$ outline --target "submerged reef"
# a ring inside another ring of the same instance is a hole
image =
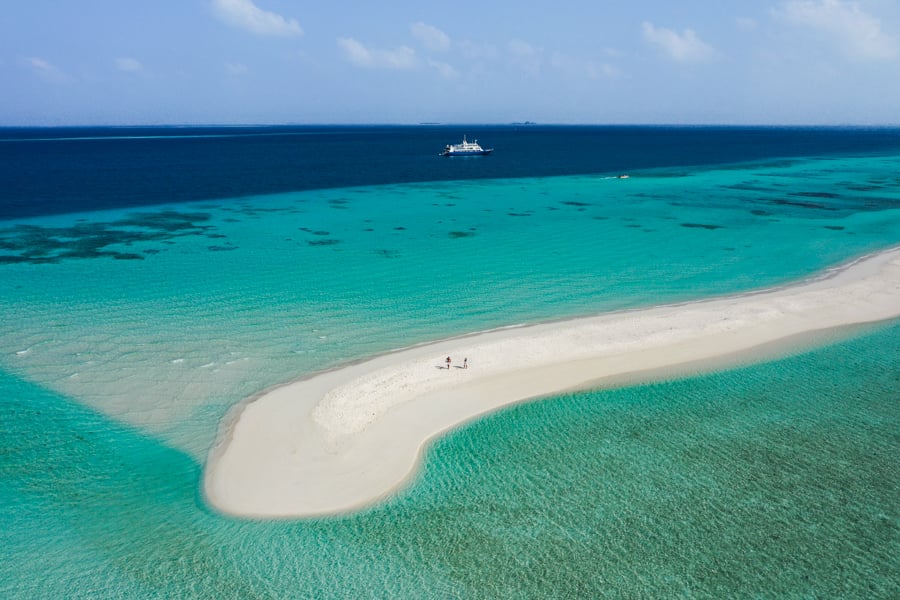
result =
[[[171,243],[174,238],[193,235],[206,235],[214,227],[206,224],[210,219],[209,213],[167,211],[134,213],[123,219],[106,222],[79,222],[69,227],[47,227],[30,224],[20,224],[0,229],[0,264],[54,264],[65,260],[107,258],[122,260],[140,260],[161,250],[154,248],[148,248],[137,251],[130,250],[133,245],[151,242]],[[130,251],[123,251],[121,247],[128,247]]]

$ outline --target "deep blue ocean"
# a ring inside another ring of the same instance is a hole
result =
[[[250,127],[138,127],[0,128],[0,181],[4,190],[0,205],[1,219],[330,188],[412,182],[531,177],[627,172],[639,169],[723,164],[780,157],[860,154],[897,150],[900,130],[880,128],[540,126],[476,126],[339,127],[309,126]],[[439,160],[439,153],[446,143],[458,143],[465,134],[497,149],[488,160]]]
[[[440,126],[0,128],[0,562],[0,598],[433,598],[758,597],[897,598],[900,586],[900,322],[881,323],[837,333],[798,353],[718,373],[629,387],[581,392],[517,405],[457,429],[428,447],[422,469],[406,488],[363,512],[324,519],[257,521],[225,517],[208,508],[199,486],[207,455],[231,409],[269,387],[397,348],[475,331],[747,291],[794,282],[846,261],[900,244],[900,128]],[[489,157],[441,158],[438,152],[464,135],[496,150]]]

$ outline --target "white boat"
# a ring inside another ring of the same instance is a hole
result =
[[[487,149],[482,148],[476,140],[473,142],[468,142],[465,135],[461,144],[447,144],[441,154],[441,156],[477,156],[490,154],[493,150],[493,148]]]

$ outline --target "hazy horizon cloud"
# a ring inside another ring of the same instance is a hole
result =
[[[771,13],[776,19],[821,33],[828,40],[837,44],[844,54],[852,58],[863,60],[887,60],[895,58],[900,54],[900,44],[897,39],[883,31],[880,20],[862,10],[856,2],[843,2],[839,0],[787,0],[778,8],[772,9]]]
[[[343,50],[345,58],[353,64],[360,67],[369,68],[406,69],[415,67],[418,63],[415,51],[411,48],[404,46],[388,50],[368,47],[354,38],[341,37],[337,40],[339,47]]]
[[[36,74],[40,79],[46,82],[56,84],[69,82],[72,79],[67,75],[57,66],[39,57],[29,57],[24,60],[25,64],[31,68],[32,72]]]
[[[668,57],[677,62],[705,62],[710,60],[716,55],[716,51],[709,45],[702,41],[693,29],[686,29],[680,34],[670,29],[655,26],[646,20],[642,25],[644,39],[659,48]]]
[[[449,50],[451,42],[449,36],[438,28],[424,23],[420,21],[413,24],[410,28],[414,37],[421,42],[426,49],[441,52],[445,52]]]
[[[116,59],[115,63],[118,70],[125,72],[136,72],[141,71],[143,67],[140,62],[133,58],[125,57],[121,57]]]
[[[303,35],[303,30],[295,19],[289,19],[275,13],[261,9],[251,0],[212,0],[213,11],[223,21],[231,25],[259,35],[286,36]]]

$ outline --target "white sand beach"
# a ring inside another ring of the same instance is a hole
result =
[[[690,303],[618,312],[587,318],[492,331],[419,346],[381,356],[276,388],[246,403],[223,430],[204,471],[204,492],[209,503],[221,512],[248,517],[300,517],[340,513],[370,505],[399,488],[415,470],[423,445],[431,438],[466,421],[509,404],[565,391],[706,371],[751,360],[753,353],[772,356],[787,345],[808,344],[811,337],[841,327],[900,317],[900,248],[894,248],[835,268],[814,279],[781,288]],[[451,369],[446,368],[445,357],[452,357]]]

